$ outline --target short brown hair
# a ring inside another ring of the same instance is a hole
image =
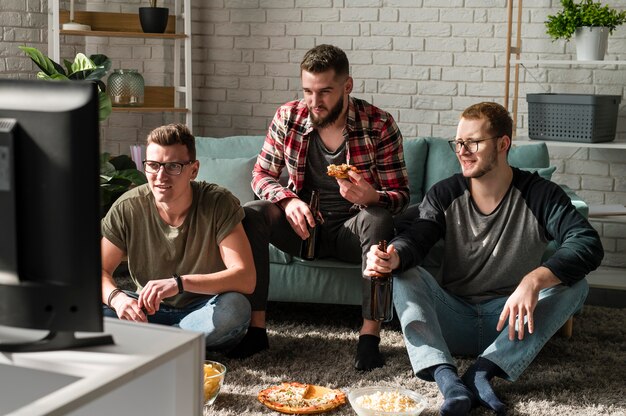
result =
[[[320,73],[325,72],[331,69],[335,71],[335,76],[349,76],[349,61],[344,51],[334,45],[322,44],[307,51],[300,64],[301,71],[306,71],[312,73]]]
[[[147,144],[153,143],[162,146],[169,146],[177,144],[181,144],[186,146],[189,154],[190,160],[196,160],[195,138],[191,133],[187,126],[183,124],[177,123],[175,124],[170,124],[158,127],[150,132],[147,137]]]
[[[505,135],[512,139],[512,129],[513,121],[507,110],[501,105],[494,102],[480,102],[469,107],[464,110],[460,118],[471,120],[483,119],[487,120],[487,132],[493,136],[500,137]]]

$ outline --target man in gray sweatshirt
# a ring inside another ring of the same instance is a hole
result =
[[[507,156],[511,143],[512,121],[506,109],[495,103],[479,103],[469,107],[462,114],[455,139],[449,142],[458,159],[462,172],[440,182],[431,188],[420,205],[408,211],[414,216],[410,223],[391,243],[386,253],[373,246],[367,256],[366,275],[383,272],[392,272],[397,275],[394,284],[394,304],[400,320],[410,361],[417,378],[436,382],[445,399],[439,411],[443,415],[467,415],[471,408],[479,404],[501,414],[506,413],[506,407],[491,388],[490,381],[496,376],[512,381],[517,379],[551,337],[584,303],[588,290],[585,276],[599,265],[604,254],[598,234],[584,217],[578,213],[563,190],[556,184],[531,173],[509,166]],[[445,240],[442,267],[435,278],[419,266],[432,246],[440,239]],[[458,375],[453,355],[470,355],[479,357],[462,376]],[[559,248],[548,259],[541,259],[548,243],[555,240]]]

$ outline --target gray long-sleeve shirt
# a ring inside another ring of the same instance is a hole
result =
[[[483,214],[476,208],[470,195],[469,180],[458,174],[438,183],[429,191],[420,205],[419,214],[410,227],[392,241],[401,258],[401,271],[420,264],[430,249],[440,238],[444,238],[444,254],[438,279],[443,288],[473,303],[497,297],[510,295],[525,275],[541,265],[547,267],[565,284],[571,284],[598,267],[604,254],[599,236],[586,219],[578,213],[563,190],[557,185],[534,174],[513,168],[513,180],[510,188],[498,207],[488,215]],[[548,243],[554,239],[559,247],[553,255],[542,263],[542,257]]]

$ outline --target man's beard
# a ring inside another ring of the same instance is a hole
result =
[[[470,175],[464,175],[464,176],[472,178],[479,178],[483,176],[494,169],[498,164],[497,156],[497,152],[495,151],[490,154],[490,156],[488,160],[486,160],[486,165],[474,173]]]
[[[310,117],[313,126],[318,129],[326,127],[332,124],[337,121],[342,112],[344,103],[344,99],[343,94],[336,105],[331,109],[326,117],[321,117],[317,118],[309,107]]]

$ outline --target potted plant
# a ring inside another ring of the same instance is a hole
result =
[[[139,13],[140,23],[144,33],[164,33],[167,26],[169,14],[169,8],[157,7],[157,0],[150,0],[150,7],[139,7]]]
[[[72,62],[64,60],[65,68],[42,53],[36,48],[24,46],[19,46],[41,70],[37,75],[38,79],[55,80],[89,80],[97,83],[99,92],[99,120],[102,121],[107,119],[111,112],[112,106],[111,101],[106,91],[105,83],[100,80],[107,73],[111,66],[111,62],[107,56],[99,54],[88,57],[82,53],[78,53]]]
[[[561,0],[562,10],[554,15],[549,15],[546,22],[547,34],[551,36],[553,40],[562,39],[569,41],[571,37],[575,35],[577,54],[578,60],[603,60],[608,42],[608,37],[617,27],[626,22],[626,11],[618,11],[593,0],[583,0],[579,3],[575,3],[574,0]]]
[[[101,153],[100,162],[100,184],[101,196],[100,201],[102,218],[105,215],[113,203],[126,191],[136,186],[147,183],[147,179],[144,173],[138,170],[134,161],[127,155],[121,155],[113,157],[108,153]]]
[[[88,57],[81,53],[77,54],[73,62],[64,60],[65,68],[43,54],[35,48],[20,46],[21,50],[29,56],[41,70],[37,75],[38,78],[48,80],[90,80],[98,83],[99,93],[99,117],[100,121],[106,120],[112,111],[111,101],[106,91],[106,85],[100,80],[110,69],[111,63],[108,57],[104,55],[92,55]],[[108,153],[101,153],[100,158],[100,195],[101,215],[104,216],[115,200],[129,189],[147,182],[144,173],[138,170],[132,159],[127,155],[121,155],[113,157]]]

